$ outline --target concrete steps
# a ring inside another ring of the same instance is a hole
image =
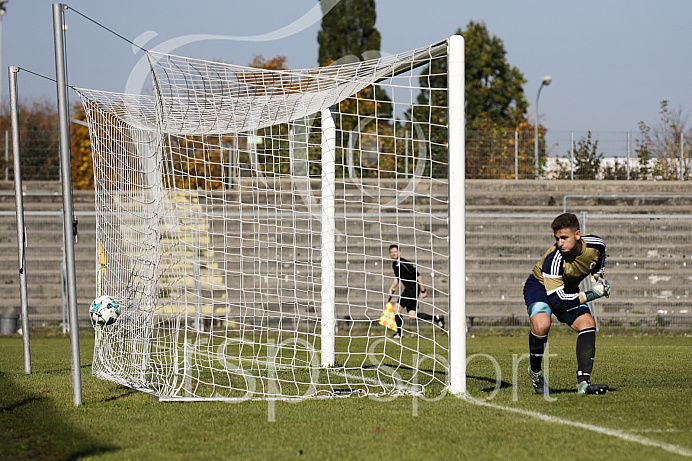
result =
[[[467,311],[471,315],[525,316],[521,287],[529,272],[553,241],[549,227],[552,217],[562,212],[564,196],[577,194],[644,195],[692,195],[692,182],[558,181],[496,181],[476,180],[467,182]],[[398,217],[388,208],[375,218],[362,219],[360,213],[382,209],[404,185],[392,183],[384,194],[374,195],[372,187],[347,184],[337,190],[337,278],[336,299],[338,315],[367,316],[379,311],[392,276],[386,245],[371,237],[376,232],[385,241],[400,242],[405,256],[415,260],[432,294],[420,305],[424,312],[447,311],[448,281],[439,275],[447,273],[446,187],[442,184],[420,185],[417,194],[401,202]],[[659,310],[676,311],[690,309],[692,270],[692,228],[690,216],[642,219],[623,218],[619,215],[692,215],[692,198],[625,198],[581,199],[567,197],[568,210],[576,213],[587,212],[586,231],[603,237],[608,245],[608,277],[614,289],[612,298],[597,301],[601,315],[656,314]],[[208,309],[234,309],[233,294],[252,286],[253,296],[278,299],[281,283],[269,287],[265,280],[242,273],[249,260],[282,267],[282,274],[299,282],[294,296],[281,292],[282,299],[293,300],[296,305],[308,305],[311,286],[307,274],[319,278],[319,220],[282,215],[281,224],[295,230],[264,239],[257,248],[243,247],[255,233],[274,227],[276,222],[268,218],[240,230],[222,219],[213,218],[206,221],[213,234],[207,243],[210,254],[229,253],[220,264],[231,274],[219,283],[202,283],[199,294]],[[29,245],[26,253],[31,313],[55,317],[61,306],[62,221],[59,183],[24,183],[29,194],[24,197]],[[94,199],[93,192],[74,191],[74,202],[79,221],[79,242],[75,247],[76,255],[78,306],[86,306],[94,298],[96,265]],[[0,313],[17,312],[19,305],[19,281],[13,194],[0,195],[0,260],[6,263],[0,267],[0,283],[7,288],[0,293]],[[252,211],[257,208],[250,198],[246,188],[234,192],[238,205],[234,212]],[[415,212],[430,209],[431,203],[436,217],[423,219]],[[196,199],[201,210],[208,200],[220,191]],[[320,197],[317,181],[310,185],[313,197]],[[210,266],[209,282],[221,270]],[[348,265],[366,272],[346,274]],[[279,196],[267,197],[263,205],[271,205]],[[14,190],[5,184],[0,184],[0,193]],[[189,285],[187,299],[195,299]],[[40,211],[51,211],[51,215],[35,215]],[[297,210],[310,210],[304,203]],[[362,198],[362,189],[372,194]],[[425,242],[414,251],[415,242]],[[174,268],[166,275],[175,278]],[[433,283],[430,273],[437,274]]]

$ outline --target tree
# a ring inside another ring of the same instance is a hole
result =
[[[58,116],[56,106],[48,101],[36,100],[30,103],[20,101],[18,105],[18,115],[20,142],[20,150],[23,180],[58,180],[60,165],[58,151],[59,147],[58,130]],[[5,110],[0,118],[0,130],[11,134],[11,123],[9,111]],[[4,158],[1,163],[4,170]]]
[[[596,179],[599,174],[603,155],[598,153],[598,140],[592,141],[592,135],[590,130],[586,138],[582,137],[576,144],[573,154],[574,166],[574,179]],[[559,169],[557,175],[558,179],[570,179],[571,175],[570,170],[570,159],[559,162]],[[610,171],[610,174],[618,174],[621,172],[620,167],[617,163],[614,171]]]
[[[623,161],[618,160],[620,159],[615,158],[613,165],[606,165],[603,169],[603,179],[608,180],[627,180],[627,164]]]
[[[465,90],[467,142],[466,171],[468,177],[514,177],[514,131],[520,131],[522,140],[526,138],[528,132],[533,133],[533,128],[526,118],[527,103],[522,88],[525,79],[519,70],[506,62],[503,44],[499,38],[490,35],[485,24],[471,21],[465,33],[458,29],[457,33],[465,37]],[[421,71],[420,80],[421,87],[431,89],[422,91],[418,97],[419,107],[407,112],[407,118],[422,126],[445,126],[447,122],[447,64],[446,59],[438,59]],[[446,142],[446,133],[442,131],[438,134],[431,133],[433,166],[439,170],[434,172],[434,176],[447,175],[443,167],[446,162],[441,161],[446,155],[446,149],[442,148]],[[520,173],[524,175],[534,171],[533,163],[529,157],[528,146],[521,144],[519,148]],[[507,138],[513,148],[508,150]],[[533,158],[532,149],[529,156]]]
[[[380,57],[381,35],[375,27],[376,17],[375,0],[342,0],[322,18],[321,29],[318,33],[318,62],[320,66],[326,66],[335,63],[343,63],[356,62],[360,60]],[[391,100],[385,91],[375,86],[365,88],[359,92],[356,98],[350,98],[342,102],[340,108],[342,113],[351,113],[368,116],[376,114],[380,116],[391,117],[393,112]],[[340,128],[346,130],[354,129],[358,122],[354,119],[342,119]]]
[[[669,101],[663,99],[660,103],[660,120],[651,127],[642,121],[639,125],[640,137],[636,139],[637,146],[636,150],[638,158],[637,176],[642,179],[652,176],[657,179],[671,180],[678,179],[682,168],[683,173],[690,170],[689,153],[683,152],[681,157],[681,137],[692,139],[692,129],[686,129],[687,115],[680,107],[673,109],[669,109]]]
[[[267,60],[261,55],[255,55],[253,61],[248,65],[251,67],[269,70],[284,70],[288,69],[286,62],[287,62],[287,58],[282,55],[277,56],[268,60]]]
[[[94,190],[93,155],[88,127],[81,124],[71,123],[70,128],[71,169],[71,177],[73,188],[79,190]],[[74,119],[84,122],[86,121],[86,115],[81,104],[77,103],[74,107]]]
[[[60,163],[59,146],[58,114],[54,103],[48,100],[36,100],[29,104],[21,101],[18,108],[18,116],[20,135],[20,150],[23,180],[59,180]],[[93,189],[94,185],[92,154],[88,128],[80,124],[70,123],[71,180],[74,189]],[[86,117],[81,104],[77,103],[72,109],[71,118],[84,122]],[[10,120],[9,113],[0,116],[0,130],[10,130]],[[0,166],[4,168],[4,158]]]
[[[501,39],[490,35],[485,24],[471,21],[464,33],[459,28],[456,33],[463,36],[465,41],[465,109],[467,130],[475,130],[481,127],[497,126],[512,130],[526,122],[527,103],[522,86],[526,81],[519,69],[510,65],[506,60],[506,53]],[[420,85],[425,87],[446,88],[446,79],[447,63],[444,60],[437,62],[437,68],[432,69],[426,68],[421,72],[421,79],[427,79]],[[422,104],[427,104],[429,100],[427,93],[418,98]],[[446,93],[441,93],[439,103],[447,104]]]
[[[230,163],[234,169],[240,165],[255,164],[254,159],[264,175],[270,175],[288,171],[288,160],[279,158],[280,152],[287,151],[288,127],[285,123],[281,125],[261,129],[248,133],[227,133],[215,139],[203,136],[168,136],[166,140],[169,144],[164,147],[170,149],[174,165],[184,173],[175,177],[176,187],[193,189],[198,188],[219,190],[229,186],[233,179],[228,177]],[[292,84],[289,77],[280,72],[267,72],[287,70],[287,57],[280,55],[266,60],[262,55],[255,55],[248,67],[262,70],[243,69],[234,73],[234,79],[241,84],[235,91],[243,91],[243,96],[263,95],[273,93]],[[251,158],[250,152],[256,152],[255,159]],[[265,142],[273,138],[272,143]]]
[[[465,86],[467,129],[472,130],[477,126],[486,124],[485,118],[492,124],[512,129],[520,124],[525,118],[528,104],[525,98],[522,86],[526,81],[519,69],[509,64],[506,59],[506,53],[502,40],[495,36],[491,36],[484,22],[479,22],[470,21],[465,32],[457,31],[457,33],[463,35],[465,43]]]
[[[319,45],[318,62],[320,66],[356,62],[366,59],[380,58],[380,33],[375,27],[376,17],[375,0],[341,0],[326,14],[322,17],[321,27],[317,39]],[[377,85],[371,85],[359,91],[357,95],[343,100],[339,105],[340,116],[337,121],[337,128],[343,132],[357,132],[360,137],[359,143],[380,144],[371,146],[378,160],[374,163],[367,159],[360,159],[359,170],[362,176],[375,176],[384,171],[396,171],[392,165],[394,156],[387,153],[394,152],[392,139],[395,128],[390,120],[393,118],[393,106],[387,93]],[[345,151],[342,147],[337,150],[337,163],[342,164]],[[371,122],[374,115],[378,117],[376,122]]]
[[[636,143],[635,152],[637,155],[637,165],[632,172],[632,178],[641,180],[650,179],[653,171],[652,164],[652,158],[653,143],[651,137],[651,128],[643,122],[639,122],[640,137],[636,138]]]
[[[323,16],[317,40],[319,45],[318,58],[319,65],[326,66],[346,56],[354,56],[360,60],[367,51],[380,51],[381,41],[380,33],[375,27],[376,17],[375,0],[341,0],[329,13]]]

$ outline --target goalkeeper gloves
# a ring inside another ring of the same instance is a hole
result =
[[[603,275],[596,274],[598,280],[592,286],[592,290],[584,293],[580,293],[580,300],[583,302],[590,302],[596,299],[600,298],[604,296],[609,297],[610,295],[610,286],[608,282],[601,276]]]
[[[597,284],[592,285],[592,292],[599,298],[603,296],[610,297],[610,286],[606,279],[601,277],[596,283]]]
[[[596,273],[591,275],[591,281],[592,283],[596,283],[600,281],[598,280],[604,280],[604,270],[602,269]]]

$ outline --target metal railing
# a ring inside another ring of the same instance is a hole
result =
[[[563,213],[567,212],[567,200],[573,198],[577,198],[614,199],[674,199],[687,198],[692,199],[692,195],[681,195],[659,194],[568,194],[563,197]],[[646,215],[652,218],[657,218],[659,215],[653,215],[648,214]],[[660,216],[667,216],[665,215],[660,215]]]

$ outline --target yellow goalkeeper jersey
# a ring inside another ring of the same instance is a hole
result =
[[[602,238],[592,235],[583,235],[580,240],[584,241],[582,254],[575,256],[566,256],[562,254],[556,244],[551,247],[533,269],[532,274],[544,287],[551,307],[560,308],[570,308],[580,304],[579,295],[579,285],[584,278],[599,271],[605,267],[606,244]]]

